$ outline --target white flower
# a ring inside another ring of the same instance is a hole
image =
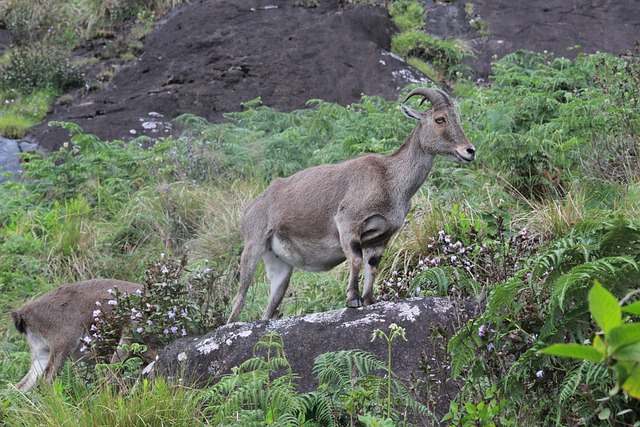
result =
[[[110,305],[117,305],[117,301],[115,300],[109,300],[108,303]]]
[[[478,330],[478,336],[480,337],[484,337],[486,333],[486,325],[484,324],[480,326]]]
[[[540,370],[536,372],[536,377],[538,378],[542,378],[543,376],[543,372],[544,371]]]
[[[89,336],[85,336],[86,337],[82,338],[82,341],[86,343],[87,344],[91,343],[92,341],[90,337]]]
[[[98,310],[94,310],[92,315],[93,315],[94,318],[96,318],[100,316],[101,312],[101,310],[97,309]]]

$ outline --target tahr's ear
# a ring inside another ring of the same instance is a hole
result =
[[[423,117],[423,113],[422,113],[407,106],[401,103],[399,106],[402,111],[407,117],[420,121]]]

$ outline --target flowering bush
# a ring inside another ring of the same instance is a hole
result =
[[[147,277],[144,288],[133,294],[121,293],[118,289],[108,290],[113,298],[107,301],[108,308],[97,300],[89,336],[84,337],[82,351],[90,350],[98,361],[107,362],[117,347],[122,329],[131,326],[131,335],[133,341],[145,344],[166,345],[178,338],[199,332],[204,328],[211,329],[223,323],[222,309],[228,300],[220,300],[213,304],[200,300],[211,291],[205,288],[213,270],[206,268],[199,270],[185,284],[180,281],[187,262],[186,254],[179,259],[162,254],[158,261],[151,263],[146,273]],[[218,316],[211,315],[211,310],[217,311]]]
[[[525,262],[539,246],[538,240],[530,236],[525,227],[516,233],[507,230],[502,216],[494,214],[491,218],[491,226],[482,223],[482,233],[477,230],[474,224],[469,225],[464,237],[454,238],[443,230],[439,231],[437,238],[431,237],[425,251],[426,255],[420,256],[416,264],[404,272],[393,271],[388,279],[380,285],[377,299],[381,301],[403,299],[416,296],[433,294],[444,295],[461,291],[468,285],[487,285],[504,282],[522,268]]]

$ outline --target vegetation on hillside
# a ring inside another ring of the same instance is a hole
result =
[[[520,50],[495,63],[491,88],[478,88],[460,78],[455,89],[465,131],[478,150],[477,161],[465,167],[439,158],[427,182],[416,196],[404,229],[393,239],[382,263],[375,295],[381,300],[433,295],[476,300],[486,305],[484,313],[453,335],[432,339],[444,359],[439,367],[424,359],[423,374],[411,387],[392,381],[387,362],[360,351],[321,355],[316,361],[319,389],[299,394],[282,344],[276,335],[263,338],[253,357],[213,388],[197,390],[159,380],[140,380],[136,361],[112,367],[67,366],[55,384],[24,395],[10,388],[26,372],[29,362],[28,347],[6,319],[0,323],[0,425],[406,425],[419,418],[422,425],[483,426],[640,426],[637,287],[640,282],[640,61],[636,51],[623,59],[603,54],[580,56],[574,61]],[[249,101],[246,111],[228,114],[229,123],[215,125],[190,114],[175,119],[186,131],[180,139],[119,141],[102,141],[70,123],[52,123],[69,129],[69,144],[50,155],[25,154],[22,180],[0,183],[0,313],[5,313],[59,284],[94,277],[114,277],[148,284],[144,300],[118,301],[124,308],[140,307],[141,316],[156,322],[158,309],[186,315],[164,318],[142,333],[159,335],[166,341],[216,327],[228,315],[241,243],[237,227],[242,210],[271,180],[317,164],[332,163],[367,152],[392,153],[408,136],[414,124],[400,113],[396,103],[365,95],[360,102],[346,107],[311,99],[305,109],[285,114]],[[344,267],[325,273],[295,272],[290,294],[281,305],[281,315],[312,313],[344,307]],[[431,400],[431,381],[449,377],[444,365],[462,386],[446,414],[436,417],[418,402]],[[256,320],[267,303],[269,287],[260,271],[240,320]],[[45,104],[65,86],[41,85],[16,72],[26,82],[22,100]],[[154,2],[109,2],[108,16],[133,6],[131,17],[158,7]],[[421,15],[411,3],[394,3],[408,31]],[[18,26],[21,1],[5,2],[3,23]],[[46,68],[72,78],[75,72],[63,62]],[[389,329],[377,333],[391,342],[403,332]],[[178,279],[182,286],[153,287],[169,278]],[[98,18],[91,32],[107,31]],[[77,2],[77,8],[100,5],[95,2]],[[43,43],[48,35],[26,32]],[[59,37],[87,37],[64,32]]]
[[[537,352],[552,343],[590,343],[598,330],[589,313],[588,291],[596,279],[616,298],[631,304],[638,296],[625,297],[640,281],[640,194],[638,146],[640,65],[636,56],[623,60],[602,54],[580,57],[574,61],[528,52],[517,52],[496,63],[493,87],[482,89],[460,82],[456,90],[466,132],[478,149],[478,161],[466,167],[440,159],[417,197],[404,230],[393,240],[381,264],[377,295],[386,300],[417,295],[439,295],[486,300],[486,312],[454,335],[435,344],[448,351],[451,374],[464,384],[446,417],[450,425],[575,425],[582,419],[593,425],[632,425],[637,422],[638,400],[616,388],[616,375],[606,364],[542,355]],[[228,115],[229,123],[215,125],[188,114],[176,119],[186,130],[180,140],[168,139],[143,150],[144,140],[103,142],[69,123],[70,144],[49,156],[27,155],[23,180],[0,185],[0,282],[3,313],[55,285],[90,277],[111,277],[153,283],[148,267],[169,255],[179,260],[189,247],[188,262],[175,264],[183,282],[208,291],[179,295],[188,307],[203,307],[203,295],[219,295],[221,299],[207,303],[207,314],[194,313],[184,332],[198,333],[198,318],[226,317],[239,252],[238,219],[243,207],[273,179],[316,164],[335,162],[366,152],[388,153],[399,147],[414,125],[403,117],[396,103],[365,96],[359,103],[344,107],[315,99],[305,109],[285,114],[263,106]],[[296,272],[292,281],[292,295],[283,302],[282,315],[317,312],[343,306],[344,268],[325,273]],[[0,379],[8,426],[22,413],[34,414],[34,399],[24,400],[8,388],[25,372],[29,354],[22,339],[4,322],[1,328]],[[167,389],[165,384],[148,385],[159,389],[143,404],[154,405],[168,393],[178,393],[188,399],[204,399],[214,408],[224,404],[224,412],[202,413],[202,424],[235,411],[255,421],[277,423],[269,411],[256,412],[242,400],[221,402],[215,393],[222,387],[266,387],[248,380],[249,370],[198,397],[201,392]],[[53,388],[37,392],[37,409],[45,417],[55,417],[53,404],[81,411],[84,394],[118,404],[111,388],[84,383],[70,371]],[[331,397],[344,404],[344,418],[316,418],[316,425],[374,425],[388,418],[402,425],[398,412],[377,411],[387,406],[346,404],[356,391]],[[308,411],[322,410],[287,385],[287,396],[308,402],[303,417],[299,400],[289,400],[292,412],[276,414],[283,425],[294,425],[294,419],[311,423]],[[268,298],[268,284],[259,282],[252,291],[243,320],[257,319]],[[425,375],[416,386],[420,398],[429,399],[429,374],[437,368],[425,362]],[[124,399],[138,399],[138,384],[121,389]],[[273,369],[260,363],[251,369]]]

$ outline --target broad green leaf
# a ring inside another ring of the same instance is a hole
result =
[[[622,361],[636,362],[640,363],[640,341],[639,341],[632,344],[620,347],[616,352],[611,355],[617,360]]]
[[[604,354],[592,347],[578,344],[555,344],[554,344],[537,352],[541,354],[547,354],[557,356],[561,356],[574,358],[593,361],[596,362],[601,362],[604,358]]]
[[[594,338],[592,346],[595,349],[602,354],[606,354],[606,346],[603,341],[600,335],[596,335]]]
[[[626,392],[631,396],[637,399],[640,399],[640,365],[636,364],[635,368],[628,377],[626,381],[622,384],[622,389]]]
[[[631,323],[629,324],[625,324],[611,329],[606,335],[607,340],[610,347],[610,353],[612,354],[616,352],[618,348],[637,342],[640,342],[640,323]]]
[[[613,328],[622,324],[622,312],[615,297],[596,280],[594,285],[589,293],[589,306],[592,316],[600,327],[606,334]]]
[[[626,305],[622,307],[622,310],[628,313],[634,314],[636,315],[640,315],[640,301],[638,301],[631,304]]]

